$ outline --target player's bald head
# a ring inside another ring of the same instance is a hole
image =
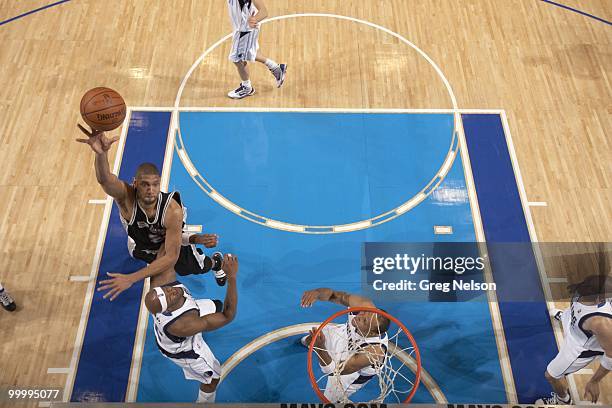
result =
[[[149,175],[154,176],[160,176],[159,170],[158,169],[156,165],[152,163],[142,163],[137,167],[135,178],[138,179],[142,177],[143,176]]]
[[[152,288],[145,296],[145,305],[150,313],[155,314],[157,314],[161,312],[162,308],[161,301],[160,301],[156,292],[154,288]]]

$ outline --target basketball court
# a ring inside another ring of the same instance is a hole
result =
[[[110,155],[113,172],[130,182],[139,163],[152,162],[162,170],[162,191],[179,191],[187,210],[187,229],[220,234],[219,250],[240,256],[238,317],[229,325],[203,336],[223,366],[217,403],[318,402],[307,371],[307,350],[298,340],[340,308],[323,301],[305,310],[299,305],[302,292],[319,286],[363,294],[364,243],[471,243],[532,245],[541,242],[609,242],[611,237],[610,149],[607,134],[610,127],[610,5],[603,1],[554,3],[540,1],[443,3],[390,1],[357,3],[267,1],[271,17],[262,27],[261,49],[289,64],[287,82],[277,90],[264,69],[252,68],[256,95],[236,102],[224,96],[238,78],[227,58],[230,39],[224,2],[152,2],[143,0],[108,8],[94,2],[33,2],[29,5],[0,4],[3,67],[5,74],[1,155],[5,168],[0,184],[5,200],[0,204],[2,251],[0,281],[17,298],[18,313],[0,313],[2,362],[0,388],[61,388],[63,402],[194,402],[197,386],[157,349],[150,315],[141,303],[149,284],[140,282],[109,303],[95,288],[108,272],[134,272],[144,265],[129,257],[117,207],[95,182],[91,150],[76,143],[79,96],[96,85],[117,89],[128,103],[125,125],[111,134],[121,137]],[[499,252],[491,251],[483,281],[509,283],[504,288],[464,301],[420,301],[378,297],[375,303],[406,325],[418,345],[420,382],[412,403],[531,403],[552,391],[543,375],[563,336],[560,325],[550,320],[547,309],[567,306],[561,293],[573,277],[547,267],[537,247],[524,253],[522,268],[505,267]],[[178,278],[198,298],[223,299],[225,293],[209,274]],[[569,377],[571,392],[577,403],[597,363]],[[610,403],[611,381],[604,379],[600,403]],[[109,31],[84,22],[93,18],[111,20]],[[372,383],[362,390],[364,401],[376,397]],[[516,280],[526,301],[516,301]],[[401,395],[392,395],[385,402],[401,402]],[[47,401],[31,401],[32,406],[49,406]],[[124,40],[121,51],[111,44]]]

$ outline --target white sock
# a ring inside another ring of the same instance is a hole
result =
[[[216,392],[216,391],[211,392],[213,393],[207,393],[201,390],[199,390],[198,398],[197,398],[196,402],[199,403],[211,403],[215,402]]]
[[[0,282],[0,291],[1,293],[4,289],[4,288]]]
[[[243,86],[246,88],[251,88],[251,80],[249,79],[245,80],[247,81],[242,81],[241,84]]]
[[[273,71],[275,70],[280,66],[276,62],[270,59],[266,59],[265,64],[269,69]]]

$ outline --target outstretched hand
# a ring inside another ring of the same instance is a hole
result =
[[[225,254],[223,260],[222,266],[228,278],[236,278],[238,271],[239,266],[238,257],[234,255],[230,254]]]
[[[318,297],[319,293],[317,289],[312,289],[314,290],[309,290],[304,292],[301,299],[301,304],[300,304],[302,308],[311,307],[318,299]]]
[[[103,298],[106,299],[110,296],[110,302],[117,298],[121,293],[129,288],[133,285],[133,281],[129,277],[129,275],[118,273],[111,273],[109,272],[106,274],[112,278],[105,280],[101,280],[99,283],[98,291],[109,290],[104,294]]]
[[[77,124],[78,128],[88,137],[86,138],[77,138],[76,141],[82,143],[88,144],[91,148],[96,154],[101,154],[108,151],[112,145],[114,143],[119,140],[119,136],[108,138],[103,131],[93,129],[90,131],[88,130],[80,124]]]
[[[315,327],[314,327],[310,330],[309,334],[310,340],[314,339],[314,346],[313,346],[315,349],[324,350],[326,349],[325,344],[325,337],[322,330],[316,338],[315,336],[316,332],[317,328]]]

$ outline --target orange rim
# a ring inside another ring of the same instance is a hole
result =
[[[409,403],[418,388],[420,382],[421,362],[420,353],[417,344],[412,335],[403,323],[388,313],[376,308],[368,307],[350,307],[336,312],[320,324],[309,344],[307,356],[307,367],[312,387],[323,403],[331,403],[321,391],[314,375],[312,364],[312,357],[314,346],[314,341],[317,337],[325,325],[326,325],[338,317],[353,312],[370,312],[382,315],[398,325],[407,337],[414,348],[414,353],[417,366],[414,385],[410,393],[402,403]]]

